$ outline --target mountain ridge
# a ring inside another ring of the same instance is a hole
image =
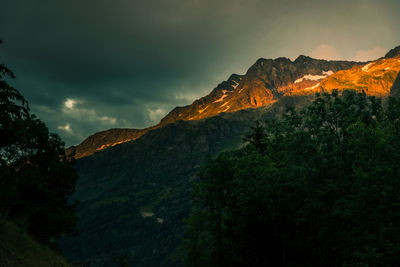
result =
[[[396,78],[399,74],[400,70],[400,49],[395,54],[392,49],[390,53],[395,56],[391,57],[384,57],[374,61],[372,61],[362,66],[353,66],[351,69],[338,71],[325,79],[313,87],[306,90],[299,90],[289,93],[292,95],[306,95],[313,94],[317,92],[330,92],[335,89],[340,91],[342,90],[351,89],[361,93],[365,93],[372,96],[381,97],[385,97],[391,95],[391,89],[395,83]]]
[[[267,106],[275,102],[284,95],[306,95],[321,91],[329,91],[336,87],[340,89],[359,89],[363,87],[365,92],[365,83],[361,87],[356,84],[345,83],[341,85],[333,82],[337,77],[344,78],[341,71],[358,70],[364,65],[379,61],[393,59],[400,55],[400,45],[388,51],[385,56],[374,61],[365,62],[345,61],[332,61],[317,59],[304,55],[300,55],[293,61],[285,57],[280,57],[273,59],[259,58],[243,75],[233,74],[225,81],[216,86],[209,94],[194,101],[188,105],[174,108],[156,125],[143,129],[120,129],[116,128],[96,133],[90,136],[77,146],[73,146],[65,150],[68,156],[79,158],[89,156],[99,151],[127,142],[135,141],[149,131],[163,127],[168,124],[181,120],[187,121],[196,120],[212,117],[225,112],[233,112],[246,109]],[[386,89],[378,88],[384,93],[378,94],[372,91],[366,92],[373,95],[384,96],[390,94],[390,85],[394,83],[398,70],[396,66],[385,85],[380,86]]]
[[[384,57],[382,58],[391,58],[395,57],[400,56],[400,45],[396,47],[388,51],[390,52],[386,53]]]

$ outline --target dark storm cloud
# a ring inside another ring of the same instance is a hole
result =
[[[306,53],[323,44],[336,45],[333,49],[355,53],[360,49],[370,49],[376,46],[390,48],[400,42],[396,10],[400,9],[398,1],[370,1],[366,0],[342,1],[244,1],[238,0],[228,1],[166,0],[148,1],[108,0],[86,1],[57,1],[3,0],[0,4],[0,36],[5,42],[0,49],[1,59],[16,72],[18,78],[14,83],[28,99],[34,112],[49,125],[50,129],[61,134],[68,144],[79,143],[85,137],[97,131],[113,127],[129,127],[140,128],[154,124],[174,106],[190,104],[194,99],[207,93],[232,72],[242,73],[259,57],[295,56],[301,53]],[[73,111],[64,109],[67,99],[76,101]]]

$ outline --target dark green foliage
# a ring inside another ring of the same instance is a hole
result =
[[[381,100],[346,90],[341,96],[337,93],[318,95],[310,106],[298,112],[291,108],[280,120],[267,120],[265,126],[257,124],[248,139],[250,144],[240,150],[224,153],[207,163],[200,175],[200,182],[196,185],[193,195],[194,207],[187,221],[185,245],[188,266],[398,266],[400,262],[400,173],[399,169],[400,155],[400,101],[391,97],[383,104]]]
[[[49,242],[52,237],[73,231],[77,219],[74,213],[74,205],[69,204],[67,200],[73,192],[77,175],[73,165],[64,155],[64,144],[58,136],[50,133],[44,123],[29,113],[29,107],[22,95],[14,88],[7,83],[6,77],[14,78],[13,73],[4,66],[0,64],[0,193],[0,215],[11,219],[23,226],[38,240],[42,242]]]
[[[246,136],[244,139],[246,141],[252,142],[254,146],[258,151],[259,153],[264,154],[265,152],[265,148],[266,148],[263,138],[264,140],[265,132],[265,128],[258,119],[255,123],[255,124],[252,128],[251,126],[252,133]]]

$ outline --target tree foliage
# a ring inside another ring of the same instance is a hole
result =
[[[345,90],[341,96],[335,91],[331,94],[318,94],[312,104],[299,112],[291,108],[280,120],[270,120],[255,126],[247,139],[250,143],[242,149],[221,154],[215,159],[210,159],[200,174],[200,182],[194,187],[193,198],[194,205],[191,215],[187,220],[185,246],[189,266],[396,266],[400,264],[400,173],[399,169],[400,155],[400,101],[391,97],[384,102],[380,99]]]
[[[42,242],[49,242],[51,238],[66,233],[70,233],[74,231],[77,218],[74,214],[74,204],[68,203],[68,199],[74,190],[77,175],[72,161],[68,160],[64,154],[64,145],[59,136],[49,133],[47,126],[30,113],[28,103],[20,93],[7,82],[7,78],[14,78],[14,74],[4,65],[0,64],[0,189],[0,209],[1,215],[11,219],[26,227],[29,232],[37,239]]]

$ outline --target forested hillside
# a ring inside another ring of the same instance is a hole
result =
[[[399,222],[400,158],[400,100],[392,98],[384,100],[345,90],[341,96],[334,90],[332,94],[318,95],[311,105],[301,111],[290,110],[279,120],[270,119],[262,124],[258,123],[248,137],[250,143],[241,149],[223,153],[208,161],[193,192],[194,205],[187,226],[185,245],[188,266],[396,266],[400,264],[400,226]]]

